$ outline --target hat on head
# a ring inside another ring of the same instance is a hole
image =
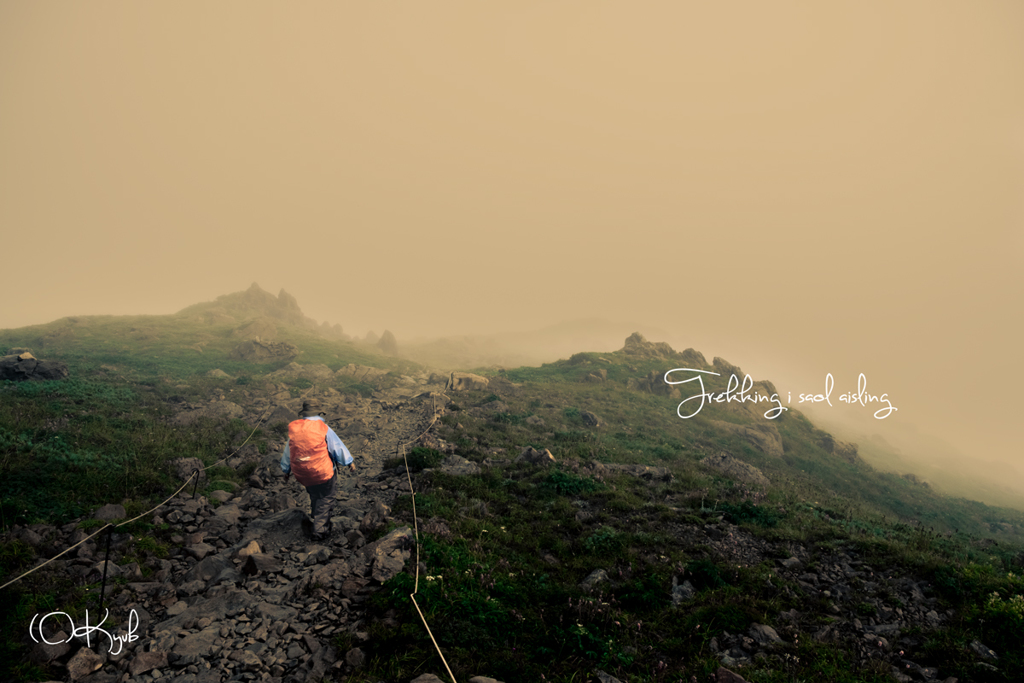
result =
[[[304,418],[306,417],[318,416],[326,415],[322,411],[322,407],[319,401],[315,400],[308,400],[303,402],[302,408],[299,412],[299,416]]]

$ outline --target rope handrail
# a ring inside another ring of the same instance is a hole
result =
[[[117,528],[135,521],[141,517],[160,508],[176,496],[189,485],[196,472],[193,472],[181,487],[173,494],[162,503],[151,510],[130,520],[127,520],[115,525],[109,522],[105,524],[98,530],[51,558],[19,576],[0,586],[1,590],[54,561],[95,536],[110,528]]]
[[[399,444],[398,447],[401,451],[406,470],[412,504],[416,550],[416,566],[414,586],[414,591],[409,596],[412,601],[421,620],[453,683],[457,683],[457,680],[453,674],[443,654],[415,597],[418,592],[419,578],[419,552],[420,546],[418,528],[418,517],[415,502],[415,491],[412,484],[411,475],[406,454],[406,446],[419,440],[432,428],[438,418],[436,404],[432,396],[432,407],[433,417],[426,430],[413,440]]]
[[[158,510],[169,502],[188,486],[200,471],[205,471],[225,461],[239,452],[252,437],[269,414],[268,408],[244,441],[232,453],[215,463],[195,470],[189,476],[181,487],[161,503],[151,509],[136,516],[131,519],[125,520],[117,524],[106,523],[98,530],[51,558],[27,571],[15,578],[0,586],[0,591],[29,575],[55,561],[67,553],[108,529],[127,525]]]

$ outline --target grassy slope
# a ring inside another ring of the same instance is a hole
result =
[[[772,562],[742,568],[717,565],[709,553],[678,544],[686,525],[702,524],[710,507],[772,540],[819,548],[856,547],[882,566],[910,566],[944,585],[950,604],[965,610],[960,630],[946,635],[957,648],[981,619],[1004,620],[1011,634],[1020,624],[998,603],[986,610],[986,597],[996,589],[1005,597],[1023,590],[1007,574],[1020,560],[993,525],[1007,523],[1024,528],[1024,514],[962,500],[950,500],[901,478],[837,459],[818,446],[820,432],[794,411],[775,421],[786,449],[783,458],[768,458],[737,437],[717,431],[710,421],[750,422],[744,415],[712,404],[690,421],[675,416],[677,400],[625,389],[626,380],[666,369],[665,361],[643,361],[612,354],[579,354],[569,361],[509,371],[499,392],[508,409],[487,419],[456,410],[444,419],[443,433],[468,458],[483,462],[496,447],[513,454],[526,445],[552,449],[565,466],[552,472],[513,465],[463,479],[427,474],[417,503],[421,515],[446,519],[452,533],[426,534],[425,563],[442,578],[422,584],[429,617],[459,624],[457,639],[446,642],[462,670],[517,677],[516,672],[548,673],[548,680],[571,680],[574,671],[600,666],[632,675],[656,671],[659,653],[671,652],[691,663],[690,671],[708,671],[716,662],[706,648],[711,635],[724,629],[735,632],[793,606],[787,599],[762,588]],[[168,458],[191,454],[213,463],[236,443],[244,425],[203,423],[187,431],[167,427],[166,401],[172,392],[211,396],[237,384],[203,376],[211,368],[254,379],[284,364],[255,365],[229,359],[235,324],[199,326],[169,317],[67,319],[46,325],[0,332],[0,347],[27,346],[39,357],[68,362],[73,380],[0,387],[0,466],[5,480],[14,484],[3,500],[4,522],[64,521],[116,495],[138,510],[171,486],[162,464]],[[382,616],[402,617],[377,626],[374,641],[386,651],[405,654],[376,660],[370,671],[385,677],[411,674],[434,657],[407,602],[409,576],[401,575],[378,598]],[[282,327],[278,339],[299,345],[302,363],[325,363],[334,370],[351,362],[409,371],[411,364],[389,360],[360,345],[325,340],[306,330]],[[698,467],[698,459],[724,449],[762,469],[774,484],[766,498]],[[667,466],[676,476],[671,484],[649,486],[625,475],[597,481],[571,466],[592,461]],[[814,670],[787,661],[780,674],[847,680],[848,658],[808,640],[791,655],[822,664]],[[576,588],[580,578],[597,566],[614,568],[618,586],[608,600],[593,599]],[[666,585],[684,570],[700,584],[700,599],[686,611],[668,607]],[[458,408],[467,409],[495,398],[487,393],[457,395]],[[19,548],[11,544],[0,551],[6,573],[19,567]],[[580,508],[596,511],[598,526],[582,527],[574,516]],[[592,384],[578,381],[593,369],[607,369],[608,381]],[[580,418],[585,409],[598,414],[605,424],[592,430]],[[980,545],[966,534],[1002,538],[998,549]],[[560,558],[557,567],[540,558],[543,552]],[[961,532],[948,538],[920,528]],[[532,414],[545,420],[543,427],[525,423]],[[409,501],[400,499],[395,513],[405,514]]]
[[[0,468],[6,483],[0,504],[0,517],[5,525],[38,521],[62,523],[114,498],[140,508],[165,494],[171,483],[165,461],[181,457],[199,457],[210,465],[231,451],[250,429],[240,421],[225,425],[204,421],[186,430],[171,425],[171,399],[203,400],[249,386],[248,382],[285,365],[288,361],[257,364],[231,358],[231,351],[242,339],[231,334],[240,322],[200,325],[182,316],[99,316],[63,319],[49,324],[0,332],[0,348],[29,347],[37,357],[63,361],[69,365],[70,380],[16,384],[7,381],[0,389]],[[275,340],[293,343],[300,349],[299,362],[326,365],[334,371],[350,363],[382,367],[406,373],[415,365],[380,355],[365,345],[325,339],[311,331],[282,325]],[[212,369],[221,369],[236,379],[218,379],[205,376]],[[337,388],[343,391],[361,388],[339,378]]]
[[[80,376],[97,371],[104,365],[124,368],[138,378],[171,377],[181,379],[190,378],[218,368],[230,374],[261,374],[281,367],[285,362],[254,364],[230,358],[231,350],[245,338],[231,334],[240,326],[240,321],[215,324],[198,324],[180,316],[90,316],[63,319],[49,324],[0,331],[0,347],[28,347],[37,357],[58,359],[71,364]],[[335,370],[350,363],[392,368],[411,368],[414,364],[384,357],[371,347],[348,341],[335,341],[324,338],[310,330],[282,325],[273,341],[289,342],[299,347],[300,354],[296,361],[307,364],[323,363]]]
[[[978,674],[966,644],[977,637],[999,651],[1010,681],[1024,670],[1024,616],[1009,596],[1024,593],[1019,548],[1003,539],[997,547],[962,532],[992,535],[993,522],[1024,522],[1021,513],[942,497],[926,488],[829,455],[817,445],[820,434],[803,416],[791,412],[777,422],[785,445],[785,457],[776,460],[755,452],[741,439],[715,431],[710,419],[743,422],[741,415],[713,407],[688,422],[675,417],[677,400],[624,390],[621,381],[665,366],[603,353],[611,365],[586,357],[507,373],[519,386],[494,389],[508,409],[485,418],[473,414],[496,398],[486,392],[456,395],[456,410],[444,418],[442,433],[467,458],[484,463],[497,448],[513,455],[526,445],[551,449],[561,463],[554,470],[507,463],[484,468],[482,474],[455,478],[433,470],[418,479],[416,504],[424,534],[420,603],[451,665],[461,677],[481,672],[509,680],[576,680],[579,672],[602,668],[631,681],[657,681],[708,675],[719,663],[709,650],[710,637],[745,631],[752,622],[774,623],[780,611],[808,609],[808,598],[784,594],[771,557],[749,566],[727,565],[708,548],[686,542],[686,530],[722,514],[762,537],[783,556],[794,543],[811,549],[813,563],[843,549],[854,551],[879,571],[908,573],[932,581],[945,606],[960,610],[957,624],[918,639],[909,657],[924,658],[969,681]],[[376,598],[381,620],[374,628],[375,657],[368,671],[351,681],[404,680],[441,666],[407,598],[413,589],[413,577],[399,575]],[[750,681],[828,680],[833,681],[888,680],[888,665],[858,669],[853,653],[806,638],[744,674]],[[702,455],[724,449],[761,468],[775,484],[765,497],[696,466]],[[650,485],[624,475],[595,480],[585,466],[588,460],[647,464],[671,469],[673,482]],[[684,607],[671,607],[668,588],[676,576],[686,576],[700,589],[696,601]],[[609,571],[614,586],[590,595],[576,585],[596,567]],[[585,385],[578,380],[597,366],[608,370],[607,383]],[[579,416],[586,409],[599,415],[606,424],[596,429],[586,427]],[[411,498],[397,502],[395,513],[410,522]],[[582,509],[596,515],[584,524],[575,516]],[[546,424],[532,427],[525,419],[536,414]],[[962,530],[945,536],[927,528]]]

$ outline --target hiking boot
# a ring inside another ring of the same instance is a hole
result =
[[[312,534],[312,540],[319,542],[328,539],[331,535],[333,531],[333,521],[329,521],[322,532]]]

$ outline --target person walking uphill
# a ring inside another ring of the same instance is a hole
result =
[[[320,404],[316,401],[305,401],[297,419],[288,424],[289,438],[285,445],[280,465],[286,479],[293,473],[297,481],[305,487],[310,498],[314,540],[324,540],[332,531],[331,514],[336,496],[337,486],[336,466],[349,468],[355,472],[354,461],[347,447],[323,419]]]

